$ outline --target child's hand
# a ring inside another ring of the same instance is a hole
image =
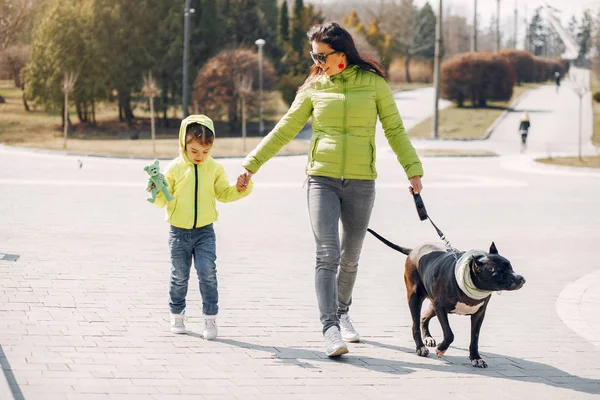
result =
[[[146,191],[150,193],[156,186],[153,182],[152,185],[147,189],[148,190]]]
[[[251,178],[253,174],[245,168],[240,174],[237,179],[236,185],[237,189],[241,192],[243,192],[246,190]]]

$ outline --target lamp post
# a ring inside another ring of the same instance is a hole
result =
[[[438,140],[439,136],[438,130],[439,128],[439,109],[440,87],[441,74],[440,67],[442,58],[443,46],[442,16],[443,5],[441,0],[439,0],[439,9],[437,14],[436,23],[435,48],[434,63],[434,82],[435,91],[433,125],[433,138]]]
[[[501,47],[500,40],[500,0],[497,0],[496,27],[496,41],[495,45],[496,49],[495,48],[496,52],[499,52]]]
[[[261,136],[264,134],[263,109],[263,47],[266,42],[264,39],[259,39],[254,42],[258,47],[258,55],[259,83],[259,132]]]
[[[183,79],[182,100],[183,118],[188,117],[189,95],[188,79],[189,59],[189,44],[190,28],[189,23],[190,15],[196,11],[190,8],[190,4],[191,0],[185,0],[184,17],[184,41],[183,64]]]

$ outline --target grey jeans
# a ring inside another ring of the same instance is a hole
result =
[[[339,326],[339,315],[347,313],[352,302],[352,294],[357,274],[359,258],[369,222],[375,198],[375,180],[356,180],[311,176],[308,180],[307,199],[310,219],[316,243],[316,264],[315,285],[319,309],[324,332],[332,326]],[[340,240],[340,221],[342,229]]]

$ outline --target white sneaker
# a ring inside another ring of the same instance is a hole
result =
[[[216,315],[205,315],[204,317],[205,327],[202,333],[203,338],[207,340],[212,340],[216,338],[218,333],[218,329],[216,321]]]
[[[170,329],[172,333],[181,334],[185,334],[186,332],[186,328],[184,323],[185,319],[185,316],[183,312],[180,314],[172,314],[171,312],[171,327]]]
[[[324,334],[325,344],[325,352],[328,357],[336,357],[348,353],[348,348],[342,339],[339,328],[335,326],[331,326]]]
[[[354,327],[352,321],[347,313],[340,315],[339,319],[341,335],[344,341],[349,342],[360,342],[360,336]]]

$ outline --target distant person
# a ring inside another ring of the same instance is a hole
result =
[[[357,342],[361,339],[349,315],[354,285],[357,278],[359,259],[375,200],[376,158],[375,143],[376,123],[379,116],[386,137],[408,181],[411,190],[418,194],[422,189],[421,178],[423,171],[421,162],[406,133],[391,90],[386,80],[384,70],[379,62],[358,52],[351,34],[336,23],[331,22],[315,26],[306,33],[312,49],[310,53],[313,63],[305,83],[300,87],[289,110],[276,126],[246,158],[243,162],[244,169],[237,180],[243,184],[286,144],[294,138],[311,116],[313,133],[306,167],[308,212],[315,240],[315,286],[327,357],[335,357],[349,352],[345,342]]]
[[[524,112],[521,117],[520,121],[519,130],[521,137],[521,152],[524,152],[526,148],[526,144],[528,135],[528,131],[530,127],[530,123],[529,116],[527,112]]]
[[[555,72],[554,76],[555,78],[556,90],[558,94],[558,92],[560,86],[561,74],[559,72]]]
[[[218,294],[216,270],[216,242],[213,224],[217,219],[218,213],[215,206],[215,200],[226,202],[235,201],[251,193],[252,181],[247,185],[230,185],[229,181],[222,165],[213,159],[210,154],[215,138],[213,121],[205,115],[191,115],[182,121],[179,132],[179,145],[180,155],[168,164],[164,171],[169,193],[176,198],[168,202],[163,193],[157,194],[154,204],[161,208],[166,206],[166,221],[170,223],[169,242],[171,257],[170,298],[171,333],[186,334],[185,321],[186,298],[192,260],[198,276],[205,326],[201,336],[208,340],[216,338],[218,331],[216,320],[218,309]]]

